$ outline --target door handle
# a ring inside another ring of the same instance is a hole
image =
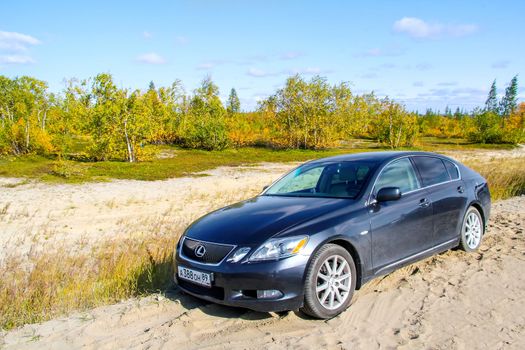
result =
[[[425,198],[424,198],[420,200],[419,206],[423,208],[425,208],[429,207],[431,203]]]
[[[459,193],[463,193],[464,191],[464,187],[463,186],[459,186],[458,185],[457,190]]]

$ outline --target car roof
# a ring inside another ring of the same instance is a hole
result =
[[[312,163],[331,161],[335,162],[346,161],[357,161],[361,160],[366,161],[372,161],[377,163],[381,163],[390,161],[394,159],[406,156],[424,155],[431,156],[438,156],[447,159],[449,158],[436,153],[429,152],[413,151],[382,151],[380,152],[366,152],[347,154],[341,155],[318,159],[311,162]]]

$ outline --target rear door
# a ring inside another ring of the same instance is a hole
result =
[[[458,238],[464,210],[467,202],[466,194],[463,182],[460,180],[459,171],[454,163],[447,160],[436,157],[426,156],[413,156],[412,159],[418,171],[422,185],[426,188],[429,198],[432,203],[434,221],[433,219],[434,245],[436,245]]]
[[[417,174],[409,158],[401,158],[385,166],[376,181],[372,194],[374,197],[382,187],[399,187],[402,194],[400,199],[381,203],[371,206],[370,215],[372,242],[372,256],[375,273],[386,270],[407,258],[429,248],[433,244],[432,205],[428,198],[425,190],[421,188]]]

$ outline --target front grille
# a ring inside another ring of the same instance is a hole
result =
[[[200,295],[211,297],[218,300],[224,300],[225,293],[224,292],[224,288],[216,286],[212,286],[211,288],[206,287],[197,285],[187,281],[178,278],[178,285],[184,289],[190,292]]]
[[[220,262],[233,250],[234,246],[207,242],[191,239],[186,237],[183,242],[182,249],[183,255],[191,260],[206,264],[217,264]],[[200,257],[196,255],[196,250],[199,246],[203,246],[205,250],[204,255]]]

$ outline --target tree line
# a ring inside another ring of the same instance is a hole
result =
[[[68,81],[64,90],[58,94],[50,93],[45,82],[26,76],[11,79],[0,75],[0,154],[20,155],[33,153],[45,155],[72,156],[79,143],[86,143],[81,156],[90,160],[122,160],[133,162],[143,159],[145,155],[144,146],[150,144],[169,144],[187,148],[217,150],[229,147],[258,146],[293,149],[298,148],[311,148],[318,149],[338,146],[355,138],[368,138],[392,148],[414,145],[420,136],[452,137],[467,138],[474,142],[493,143],[501,142],[516,143],[525,142],[525,104],[517,105],[518,80],[515,76],[499,101],[494,81],[485,106],[469,112],[457,110],[453,113],[447,108],[444,114],[430,110],[423,114],[408,111],[404,106],[388,98],[380,98],[371,93],[359,95],[352,92],[347,83],[329,84],[325,78],[317,76],[308,81],[298,75],[289,77],[283,87],[261,102],[254,111],[242,112],[237,92],[232,88],[225,104],[219,99],[219,89],[210,78],[205,78],[191,94],[185,91],[179,80],[169,86],[157,88],[152,82],[146,90],[130,90],[117,87],[110,74],[103,73],[89,79]]]
[[[429,109],[420,119],[421,134],[428,136],[465,138],[475,143],[505,143],[516,144],[525,142],[525,104],[518,105],[518,77],[514,76],[505,89],[504,95],[498,99],[496,80],[492,83],[484,107],[479,107],[470,112],[466,112],[457,108],[455,112],[447,107],[444,113],[436,112]]]

